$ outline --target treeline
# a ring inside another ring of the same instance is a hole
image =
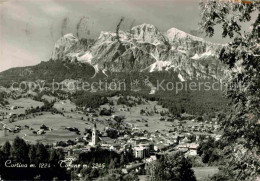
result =
[[[211,114],[227,109],[228,100],[223,97],[222,92],[206,91],[197,91],[181,92],[178,94],[173,94],[172,92],[166,91],[157,92],[152,95],[145,92],[120,91],[92,93],[86,92],[81,91],[76,93],[73,97],[72,101],[78,106],[84,106],[93,108],[97,108],[101,105],[109,103],[107,97],[111,97],[117,95],[123,95],[118,101],[120,102],[117,104],[123,104],[131,107],[137,105],[141,103],[140,101],[133,101],[126,98],[126,96],[130,96],[139,97],[147,100],[154,101],[158,101],[158,104],[165,108],[169,109],[169,112],[174,115],[178,115],[183,113],[187,113],[195,115]]]
[[[99,163],[104,164],[107,169],[109,168],[112,169],[116,168],[133,161],[134,159],[132,149],[128,149],[132,151],[126,151],[120,154],[116,153],[118,152],[102,149],[97,148],[95,149],[90,150],[92,151],[82,153],[80,154],[77,162],[81,164],[84,164],[89,163],[87,164],[95,163]]]
[[[228,144],[227,142],[219,140],[220,141],[217,141],[213,138],[210,137],[207,141],[201,142],[198,148],[197,152],[200,157],[201,155],[202,161],[202,162],[207,164],[210,165],[219,165],[223,160],[223,150]]]
[[[192,165],[190,161],[189,160],[185,158],[184,154],[180,152],[177,152],[173,154],[166,154],[162,156],[157,160],[153,162],[149,163],[146,170],[148,175],[153,179],[151,180],[166,181],[196,181],[196,178],[192,169]]]
[[[124,104],[129,106],[133,106],[133,101],[125,99],[126,96],[131,96],[140,97],[149,100],[154,101],[158,101],[160,105],[164,107],[169,109],[170,113],[177,115],[185,112],[190,114],[199,115],[212,113],[227,109],[228,100],[224,96],[224,90],[220,83],[217,85],[215,80],[190,80],[186,82],[183,82],[183,89],[181,89],[176,92],[176,88],[173,90],[160,90],[155,92],[155,94],[150,94],[151,88],[143,84],[143,80],[149,80],[156,88],[157,81],[161,82],[164,81],[162,87],[166,88],[167,81],[176,84],[179,82],[177,75],[173,72],[164,72],[142,73],[113,73],[110,77],[103,79],[98,77],[104,81],[109,82],[113,80],[125,80],[126,84],[126,90],[108,91],[99,91],[95,93],[80,91],[77,92],[74,101],[78,106],[89,105],[93,107],[97,107],[102,104],[106,103],[106,101],[101,101],[107,97],[111,97],[115,95],[122,95],[119,101],[120,104]],[[134,80],[140,80],[140,91],[135,92],[131,90],[130,83]],[[188,84],[192,82],[198,86],[193,90],[186,88],[184,84],[190,85]],[[97,76],[96,78],[92,79],[93,82],[98,80]],[[203,85],[200,88],[199,85]],[[214,89],[212,88],[214,84]]]
[[[43,62],[39,63],[38,65],[26,67],[11,68],[11,69],[1,72],[0,75],[1,79],[0,80],[0,85],[5,87],[9,87],[11,86],[13,82],[32,81],[40,80],[44,80],[48,83],[52,83],[54,79],[55,82],[60,82],[66,79],[80,79],[89,78],[94,75],[95,71],[93,67],[90,65],[86,63],[77,62],[59,61],[49,60],[51,61]]]
[[[25,114],[32,114],[42,112],[50,112],[55,114],[59,114],[63,115],[63,113],[59,111],[55,108],[53,107],[55,102],[55,101],[48,102],[47,100],[41,100],[44,104],[44,105],[40,107],[38,106],[34,108],[35,107],[32,107],[28,109],[25,110]]]
[[[125,105],[129,107],[130,107],[142,104],[143,103],[144,103],[142,99],[140,97],[134,98],[129,97],[125,95],[123,96],[122,96],[118,99],[117,104],[120,105],[120,104]]]
[[[27,144],[22,138],[16,137],[11,145],[8,141],[5,143],[0,150],[0,168],[1,178],[5,180],[65,180],[69,180],[71,176],[67,173],[65,168],[61,168],[59,164],[59,160],[64,160],[64,155],[62,151],[58,149],[56,150],[44,145],[40,143],[33,145]]]
[[[82,91],[78,91],[71,98],[74,103],[78,106],[82,107],[97,108],[101,105],[105,104],[109,102],[107,98],[108,96],[109,98],[108,94],[104,93],[102,94],[96,93],[90,94],[92,93]]]
[[[109,174],[109,170],[120,170],[117,172],[121,174],[121,172],[120,168],[121,168],[126,164],[130,162],[134,161],[133,153],[131,148],[128,149],[130,150],[126,150],[120,154],[114,151],[107,150],[98,148],[92,148],[90,151],[79,154],[79,155],[78,159],[73,163],[83,165],[76,170],[72,171],[71,176],[72,174],[72,179],[75,179],[78,174],[80,173],[84,179],[85,180],[91,180],[103,177],[105,177]],[[127,175],[126,177],[122,177],[121,181],[126,181],[128,177]],[[84,165],[89,165],[86,167],[82,166]]]
[[[98,74],[94,79],[86,79],[90,76],[85,75],[84,72],[91,73],[85,70],[87,65],[79,65],[80,63],[75,62],[73,63],[57,61],[50,61],[48,62],[43,62],[38,65],[25,69],[21,68],[13,69],[3,72],[0,75],[8,77],[18,81],[43,79],[47,81],[52,81],[54,79],[59,82],[65,79],[86,80],[90,84],[93,82],[97,82],[101,81],[109,83],[113,81],[117,82],[121,81],[125,81],[126,85],[124,90],[108,91],[110,90],[97,90],[97,92],[81,91],[79,90],[74,93],[67,92],[58,90],[51,94],[62,99],[70,98],[77,106],[84,107],[89,107],[96,108],[103,104],[108,103],[107,97],[110,97],[116,95],[131,95],[144,98],[152,101],[155,100],[164,107],[169,109],[170,113],[177,115],[184,112],[197,115],[201,115],[205,113],[217,112],[227,108],[227,99],[223,97],[223,92],[221,89],[221,85],[214,85],[214,90],[212,89],[208,90],[203,87],[202,88],[196,87],[196,90],[183,89],[176,92],[176,88],[173,90],[160,90],[155,92],[155,94],[150,94],[151,88],[143,83],[146,80],[152,83],[156,88],[158,83],[165,81],[162,85],[165,89],[167,82],[171,82],[175,84],[179,83],[179,82],[176,72],[162,72],[142,73],[138,72],[126,73],[113,73],[108,77]],[[182,83],[182,84],[193,82],[198,86],[199,84],[208,83],[212,86],[215,81],[213,80],[190,80]],[[139,80],[140,84],[140,91],[134,92],[131,88],[131,83],[135,80]],[[132,102],[124,99],[120,99],[119,102],[126,105],[133,106]],[[40,71],[47,71],[43,76]],[[47,82],[45,86],[51,86]],[[2,85],[2,78],[0,81],[0,85]],[[37,73],[39,70],[39,76]],[[32,72],[34,73],[27,73]]]
[[[8,101],[5,100],[6,96],[6,93],[4,92],[0,92],[0,105],[4,105],[8,104]]]

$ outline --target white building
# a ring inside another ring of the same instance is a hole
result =
[[[189,143],[191,144],[182,144],[177,146],[178,150],[186,150],[186,154],[190,156],[195,156],[197,155],[197,151],[199,144],[193,143]]]
[[[141,145],[140,146],[134,147],[134,155],[136,158],[140,158],[142,159],[149,156],[150,151],[149,146]]]

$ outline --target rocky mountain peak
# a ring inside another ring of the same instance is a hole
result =
[[[158,44],[165,43],[165,38],[161,32],[153,25],[149,24],[142,24],[137,26],[136,26],[131,29],[131,33],[137,41],[142,42],[150,43],[153,44],[157,45]]]
[[[76,38],[71,34],[67,34],[57,41],[53,52],[52,59],[57,60],[76,60],[84,62],[87,62],[93,66],[96,72],[106,70],[112,72],[137,71],[153,72],[154,71],[174,71],[181,77],[181,81],[196,78],[208,78],[221,79],[226,73],[226,69],[222,63],[218,60],[217,56],[222,45],[211,43],[182,31],[176,28],[172,28],[164,33],[160,32],[154,25],[146,24],[142,24],[132,28],[129,32],[119,31],[117,35],[115,32],[106,32],[102,31],[98,39],[91,44],[91,46],[82,46],[83,41]]]
[[[99,34],[101,35],[98,37],[98,41],[114,41],[116,36],[116,33],[103,31]]]
[[[68,34],[67,34],[62,37],[58,40],[57,41],[55,44],[54,49],[52,55],[51,59],[52,58],[54,60],[63,59],[66,53],[69,53],[71,49],[74,45],[78,43],[79,40],[71,33],[70,33]]]
[[[189,34],[176,28],[173,28],[169,29],[166,33],[167,38],[171,41],[173,41],[177,39],[188,39],[186,38],[192,39],[198,41],[204,41],[203,38],[200,38]]]

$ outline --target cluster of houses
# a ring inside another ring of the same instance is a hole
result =
[[[199,146],[200,136],[199,134],[186,133],[178,134],[177,132],[173,133],[165,133],[155,132],[151,133],[145,130],[134,128],[132,133],[123,135],[115,139],[110,138],[103,131],[97,132],[99,131],[95,123],[92,130],[91,137],[89,134],[88,138],[83,139],[84,141],[89,140],[88,144],[82,143],[82,139],[75,139],[73,146],[63,147],[63,148],[67,154],[68,158],[75,157],[79,154],[83,152],[89,151],[93,147],[99,147],[103,149],[113,150],[114,151],[120,153],[127,149],[132,149],[134,157],[142,162],[150,162],[156,159],[156,155],[165,154],[178,151],[184,152],[186,156],[196,156],[198,147]],[[210,134],[204,135],[203,139],[208,139],[211,135],[217,140],[221,139],[221,135]],[[192,137],[195,137],[195,139],[191,140]],[[54,145],[58,148],[61,146]],[[138,132],[140,134],[134,134]]]
[[[209,124],[203,123],[191,125],[185,125],[185,126],[182,124],[186,122],[180,122],[176,125],[173,124],[171,130],[170,128],[169,132],[186,133],[196,132],[201,133],[213,133],[220,130],[220,126],[218,124],[214,124],[211,122],[207,123]]]

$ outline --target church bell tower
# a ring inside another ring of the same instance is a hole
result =
[[[96,123],[95,122],[93,129],[92,130],[92,146],[96,146],[98,142],[97,131],[96,127],[97,128]]]

